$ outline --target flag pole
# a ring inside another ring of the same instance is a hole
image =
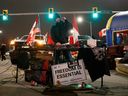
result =
[[[40,18],[40,14],[38,14],[38,22],[40,30],[40,36],[41,34],[41,29]]]
[[[47,32],[46,35],[45,39],[46,43],[47,46],[48,44],[48,38],[49,32]]]

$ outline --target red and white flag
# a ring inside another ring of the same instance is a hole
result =
[[[39,24],[38,16],[37,16],[35,21],[33,25],[27,38],[27,42],[26,40],[27,45],[31,45],[32,43],[33,41],[34,43],[35,38],[35,34],[41,32]]]
[[[48,31],[45,35],[45,39],[47,44],[52,45],[54,45],[54,41],[53,41],[51,36],[50,35]]]
[[[106,35],[106,28],[102,29],[99,33],[99,37],[107,36]]]
[[[72,20],[73,30],[72,29],[73,33],[71,37],[70,35],[70,40],[69,40],[71,44],[75,44],[78,43],[78,37],[80,34],[79,33],[78,26],[75,16],[73,16],[73,22]]]

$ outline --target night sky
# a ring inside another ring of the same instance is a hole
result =
[[[20,13],[43,12],[47,12],[49,7],[50,8],[53,7],[56,12],[71,11],[91,11],[93,6],[97,6],[99,10],[107,10],[120,11],[124,11],[128,10],[128,0],[0,0],[0,10],[2,14],[2,9],[7,9],[9,10],[9,14],[12,13]],[[14,38],[19,36],[19,37],[25,34],[29,34],[29,32],[35,20],[36,15],[30,16],[30,15],[28,16],[9,16],[9,20],[5,22],[2,21],[2,20],[0,15],[0,30],[3,30],[3,34],[0,34],[0,43],[4,41],[5,43],[5,41],[9,42],[9,40],[14,39]],[[93,33],[94,37],[98,37],[98,32],[103,28],[105,28],[108,18],[114,14],[101,14],[101,18],[96,21],[92,21],[92,23]],[[91,21],[90,14],[83,14],[82,15],[84,18],[84,22],[78,25],[80,34],[84,35],[87,34],[89,35],[90,34],[89,25],[90,19]],[[46,15],[40,15],[40,19],[41,27],[42,34],[46,34],[44,33],[49,32],[52,24],[53,23],[49,20],[48,19]],[[71,22],[72,22],[72,16],[75,15],[76,17],[82,14],[73,14],[71,15],[67,14],[69,15],[61,15],[64,16]]]

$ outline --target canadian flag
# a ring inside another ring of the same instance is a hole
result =
[[[78,26],[75,16],[73,16],[73,20],[72,23],[73,27],[72,34],[69,38],[69,42],[70,44],[74,44],[78,43],[78,37],[79,35]]]
[[[79,46],[78,39],[79,34],[80,35],[78,30],[78,26],[75,16],[73,16],[73,20],[72,23],[73,27],[72,34],[73,35],[69,36],[69,43],[72,44],[78,44]],[[73,57],[77,57],[78,53],[78,51],[72,51],[71,53]]]
[[[45,35],[45,39],[47,44],[52,45],[54,45],[54,42],[49,34],[49,33],[48,31]]]
[[[99,37],[107,36],[106,35],[106,28],[102,29],[99,33]]]
[[[27,45],[31,45],[32,43],[33,41],[34,43],[35,38],[35,34],[41,32],[39,24],[38,16],[37,16],[35,21],[31,29],[26,41]]]

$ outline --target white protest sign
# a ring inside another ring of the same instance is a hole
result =
[[[80,85],[82,82],[86,82],[87,78],[85,72],[85,67],[82,59],[78,61],[80,63],[76,66],[72,66],[74,67],[69,68],[67,63],[65,63],[54,65],[51,66],[52,69],[53,83],[55,85],[59,84],[58,83],[62,85],[67,85],[79,83]],[[76,63],[78,62],[73,62]]]

